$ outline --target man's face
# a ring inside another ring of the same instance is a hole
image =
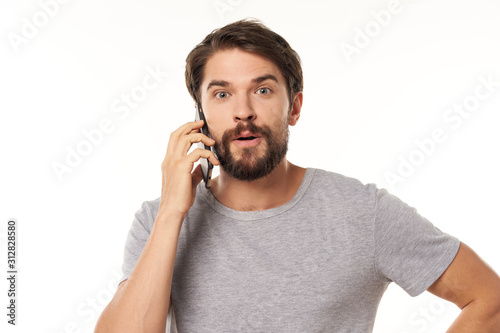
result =
[[[205,66],[204,79],[200,88],[201,92],[202,106],[212,138],[217,142],[214,149],[224,171],[236,179],[250,181],[266,176],[283,160],[287,151],[289,116],[289,105],[286,84],[285,80],[277,66],[269,60],[261,56],[237,49],[232,49],[225,51],[219,52],[209,58]]]

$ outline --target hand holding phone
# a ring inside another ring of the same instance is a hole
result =
[[[205,187],[208,189],[210,187],[213,165],[208,159],[202,158],[200,160],[203,175],[203,179],[205,183]],[[202,110],[199,104],[197,104],[197,109],[195,117],[196,121],[203,120],[204,122],[203,126],[201,129],[201,133],[209,137],[210,137],[207,124]],[[206,146],[203,142],[198,143],[198,147],[207,150],[211,150],[211,146]]]

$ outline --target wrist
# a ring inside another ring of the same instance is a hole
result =
[[[181,226],[184,220],[187,215],[187,212],[183,212],[176,209],[170,209],[167,207],[162,207],[161,204],[155,221],[155,224],[169,225],[177,226]]]

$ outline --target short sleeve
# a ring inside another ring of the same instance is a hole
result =
[[[441,231],[425,218],[419,215],[417,211],[383,189],[377,190],[374,224],[375,265],[380,278],[386,281],[393,281],[406,291],[410,296],[416,296],[428,289],[442,274],[449,266],[457,254],[460,243],[458,239]]]
[[[127,236],[124,251],[122,270],[122,276],[119,282],[119,284],[125,280],[128,279],[139,258],[151,232],[148,222],[152,220],[152,216],[148,201],[142,203],[142,207],[135,213],[135,217],[133,221]]]

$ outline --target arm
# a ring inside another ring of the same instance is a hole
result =
[[[121,283],[114,296],[99,318],[94,333],[165,332],[166,320],[170,305],[170,294],[179,234],[184,219],[194,202],[196,191],[196,187],[202,179],[202,175],[200,165],[193,171],[194,163],[202,157],[207,158],[215,165],[219,164],[213,152],[203,149],[196,149],[187,155],[192,143],[203,141],[207,145],[213,145],[214,141],[198,132],[204,122],[195,122],[186,124],[173,133],[170,137],[166,155],[162,165],[162,188],[160,205],[157,216],[150,235],[140,256],[128,280]]]
[[[447,332],[452,333],[466,332],[470,333],[479,332],[484,333],[493,332],[491,333],[500,332],[500,278],[472,249],[461,242],[459,250],[455,258],[446,271],[431,286],[428,291],[439,297],[454,303],[462,310],[459,316]]]

